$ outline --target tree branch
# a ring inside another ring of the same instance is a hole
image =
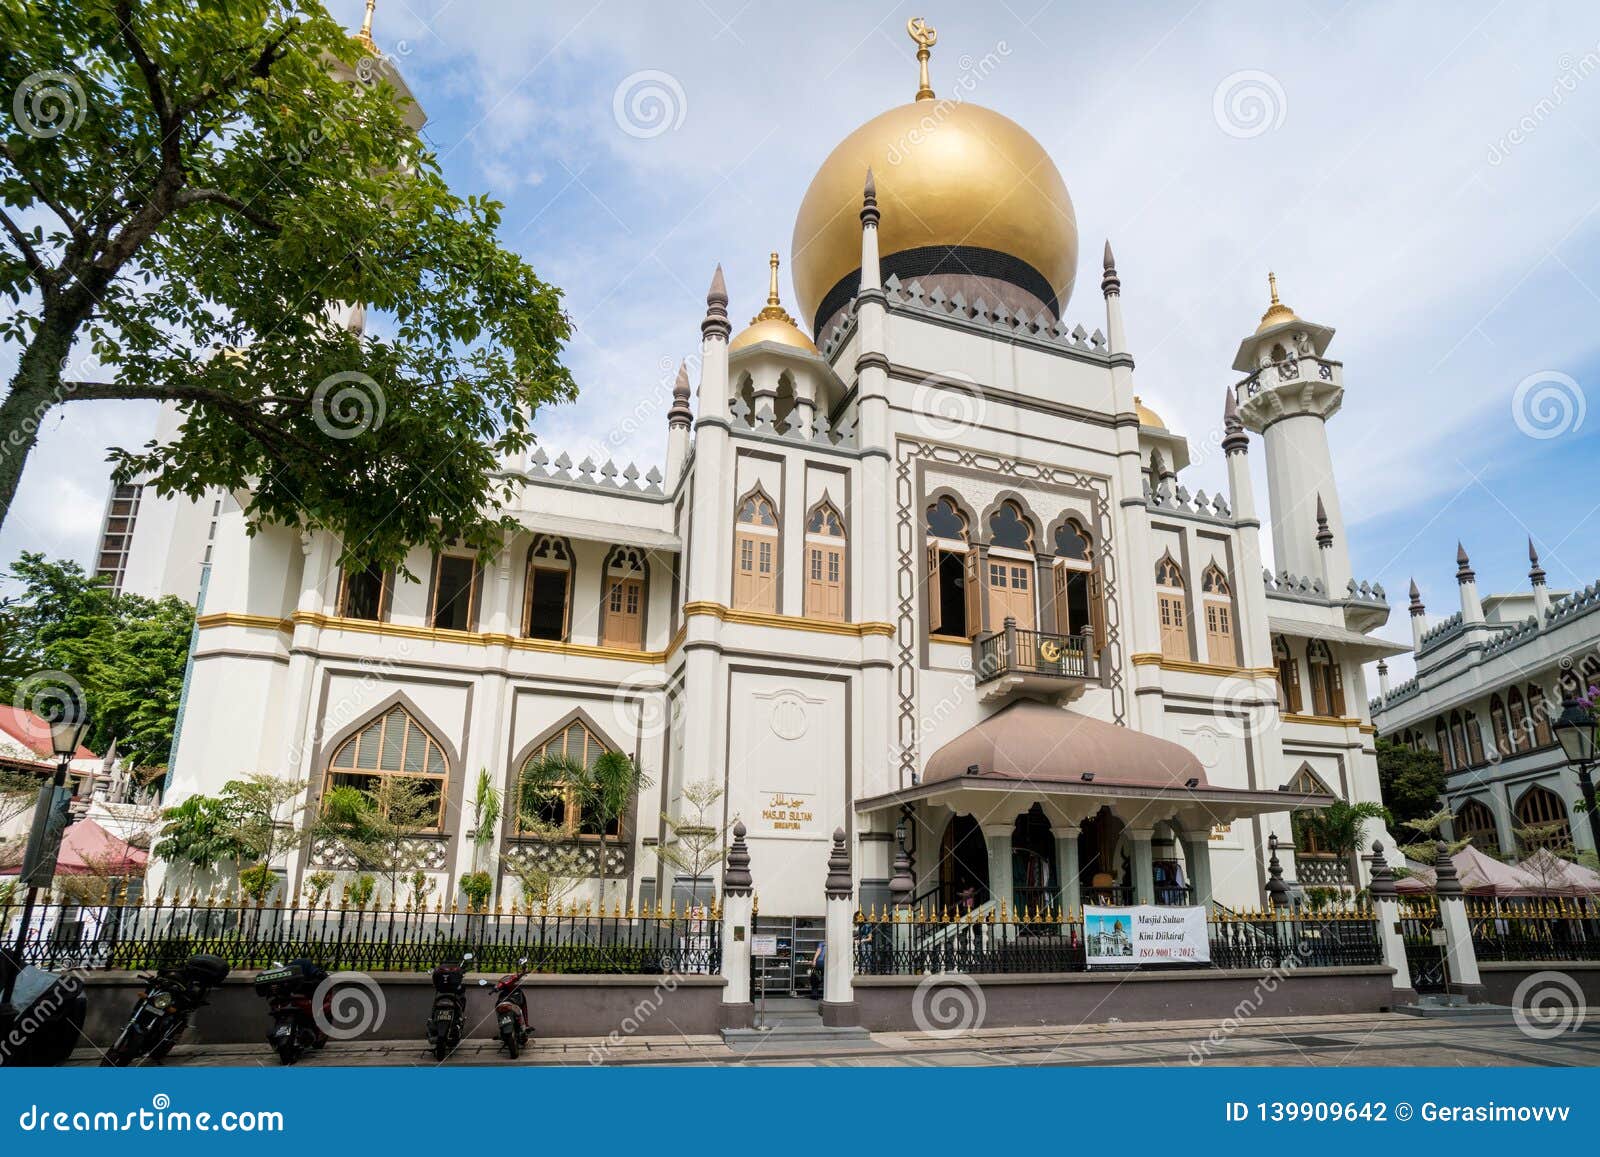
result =
[[[181,166],[179,134],[181,118],[173,107],[170,98],[162,81],[159,67],[150,56],[133,28],[131,0],[120,0],[114,9],[122,39],[133,58],[142,75],[155,112],[160,130],[160,147],[164,166]]]
[[[249,204],[219,189],[209,188],[186,189],[177,195],[175,205],[179,210],[198,203],[213,203],[229,209],[238,214],[263,231],[275,234],[281,232],[282,226],[271,218],[251,208]]]
[[[35,176],[24,168],[5,140],[0,139],[0,153],[27,184],[39,200],[52,210],[76,237],[84,235],[85,231],[80,220],[76,218],[36,180]]]
[[[54,296],[56,289],[54,272],[49,265],[45,263],[18,225],[4,209],[0,209],[0,221],[25,260],[28,264],[35,279],[40,285],[42,295],[47,300]]]

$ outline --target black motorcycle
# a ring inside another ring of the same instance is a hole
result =
[[[433,969],[431,977],[435,993],[426,1028],[426,1037],[436,1059],[443,1061],[460,1043],[465,1031],[466,1009],[466,990],[465,983],[466,965],[474,958],[468,952],[456,964],[440,964]]]
[[[268,1000],[272,1024],[266,1039],[284,1065],[294,1064],[307,1048],[322,1049],[329,1039],[319,1022],[314,1006],[317,989],[328,976],[326,970],[310,960],[299,958],[259,974],[255,981],[256,994]],[[323,995],[323,1023],[328,1023],[332,994],[331,990]]]
[[[210,990],[222,984],[231,969],[226,960],[214,955],[198,953],[179,966],[166,968],[140,978],[144,988],[124,1029],[102,1059],[102,1067],[124,1067],[145,1056],[152,1063],[160,1063],[177,1043],[189,1025],[192,1014],[207,1003],[206,997]]]

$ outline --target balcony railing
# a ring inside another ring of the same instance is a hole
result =
[[[974,642],[974,678],[979,685],[1003,678],[1038,677],[1084,681],[1093,677],[1092,636],[1088,631],[1078,634],[1059,634],[1019,628],[1009,618],[1003,630],[980,636]]]

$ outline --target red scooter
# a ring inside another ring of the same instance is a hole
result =
[[[268,1000],[272,1024],[267,1040],[285,1066],[295,1063],[307,1048],[322,1049],[330,1039],[320,1025],[313,1006],[316,990],[328,975],[325,969],[308,959],[300,958],[262,973],[255,980],[256,993]],[[323,997],[323,1021],[329,1020],[332,991]]]
[[[529,1022],[529,1013],[526,995],[521,983],[528,971],[526,957],[519,961],[519,971],[502,976],[494,985],[495,1009],[500,1039],[511,1059],[516,1059],[529,1038],[532,1028]],[[480,985],[486,985],[488,981],[480,981]]]

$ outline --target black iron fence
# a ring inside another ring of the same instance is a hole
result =
[[[219,955],[237,969],[263,969],[275,962],[304,956],[331,970],[375,972],[427,971],[440,962],[473,953],[474,971],[509,971],[523,958],[535,973],[717,974],[721,966],[720,912],[717,903],[691,909],[613,909],[608,913],[577,905],[472,912],[449,909],[394,909],[369,906],[269,907],[247,904],[162,904],[90,907],[54,904],[34,909],[23,961],[52,969],[148,970],[177,963],[198,952]],[[15,943],[20,905],[0,906],[0,928],[6,928],[7,943]]]
[[[855,952],[857,972],[866,975],[915,975],[937,973],[1085,972],[1088,968],[1082,912],[1055,910],[1041,911],[985,911],[967,916],[925,911],[857,912]],[[1098,968],[1251,968],[1274,969],[1382,964],[1382,945],[1375,913],[1368,907],[1318,910],[1232,912],[1218,907],[1208,915],[1209,962],[1094,966]]]
[[[1474,949],[1479,961],[1600,961],[1600,912],[1592,899],[1582,902],[1563,898],[1533,899],[1490,899],[1473,897],[1465,901]]]

